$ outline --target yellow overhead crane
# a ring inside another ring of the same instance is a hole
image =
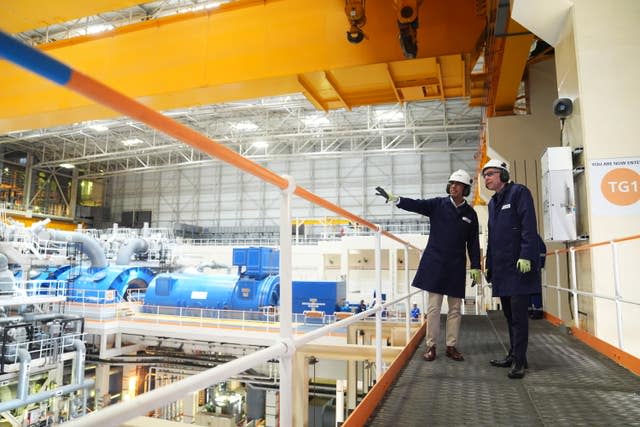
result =
[[[482,46],[480,42],[486,25],[486,11],[474,0],[458,0],[454,10],[445,2],[431,2],[428,6],[414,9],[421,25],[415,29],[420,48],[415,58],[407,60],[398,46],[398,14],[403,15],[402,1],[370,0],[366,2],[366,39],[356,45],[345,39],[345,0],[283,0],[257,1],[239,0],[219,7],[130,24],[104,33],[40,45],[40,49],[159,111],[301,92],[320,111],[420,100],[442,100],[473,95],[469,75]],[[0,68],[0,133],[24,129],[42,128],[113,117],[117,114],[2,61]],[[6,7],[17,13],[10,16],[0,10],[0,28],[10,27],[12,22],[22,22],[18,29],[23,32],[30,23],[35,28],[84,13],[84,2],[61,1],[60,16],[37,12],[38,19],[30,22],[21,0],[8,0]],[[130,2],[95,0],[103,10],[106,5]],[[25,0],[37,13],[36,0]]]
[[[394,0],[394,4],[399,31],[399,36],[400,44],[405,58],[415,58],[417,55],[417,40],[418,18],[419,7],[423,0]],[[366,37],[362,28],[366,23],[365,0],[345,0],[345,12],[351,26],[347,32],[347,40],[351,43],[357,44],[363,41]]]
[[[493,28],[500,6],[509,0],[457,0],[454,6],[444,1],[402,0],[237,0],[210,10],[204,10],[126,25],[104,33],[41,45],[40,49],[158,110],[166,110],[301,92],[320,111],[369,105],[426,100],[443,100],[453,97],[469,97],[470,106],[487,106],[487,116],[511,114],[533,37],[508,16],[505,29]],[[118,116],[113,112],[4,62],[0,62],[0,134],[25,129],[43,128]],[[52,2],[37,0],[4,0],[0,9],[0,29],[15,33],[76,20],[82,17],[135,6],[141,2],[134,0],[59,0]],[[475,62],[487,44],[484,71],[472,72]],[[345,13],[349,28],[345,38]]]

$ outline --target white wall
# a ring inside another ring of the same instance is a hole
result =
[[[584,146],[585,181],[590,182],[590,160],[631,157],[640,158],[640,147],[637,136],[640,132],[640,121],[637,117],[637,97],[640,92],[640,85],[636,70],[640,64],[640,27],[640,3],[636,0],[618,0],[612,3],[595,0],[576,0],[556,49],[556,60],[558,72],[558,91],[561,96],[569,96],[575,100],[575,112],[567,121],[567,136],[569,145],[580,144]],[[640,233],[640,215],[621,212],[610,216],[595,214],[591,194],[599,189],[592,186],[581,195],[585,199],[586,212],[584,222],[588,225],[589,242],[599,242]],[[614,279],[611,250],[597,248],[592,251],[591,259],[582,263],[578,273],[579,280],[593,282],[593,292],[609,295],[614,293]],[[640,247],[637,241],[620,245],[619,256],[621,296],[640,303],[640,290],[635,279]],[[598,300],[595,306],[595,335],[617,346],[615,304]],[[622,305],[625,325],[624,342],[625,350],[636,356],[640,356],[640,330],[631,326],[640,315],[640,306]]]

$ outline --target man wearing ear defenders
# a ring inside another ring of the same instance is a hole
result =
[[[446,326],[446,356],[456,361],[464,361],[463,355],[456,349],[461,319],[461,306],[465,293],[466,252],[469,255],[472,279],[478,283],[481,279],[480,267],[479,230],[477,215],[473,208],[464,199],[470,192],[472,181],[468,173],[462,170],[457,170],[451,174],[446,189],[449,196],[418,200],[396,196],[377,186],[377,194],[396,204],[399,208],[424,215],[430,218],[430,232],[427,246],[422,256],[418,270],[411,285],[429,292],[427,313],[426,350],[423,358],[428,361],[433,361],[436,357],[436,344],[440,327],[440,313],[444,295],[447,295],[448,311]]]
[[[485,269],[487,281],[492,283],[492,293],[494,297],[500,297],[502,309],[507,321],[510,341],[509,351],[504,359],[495,359],[490,361],[492,366],[509,368],[508,377],[515,379],[523,378],[527,367],[528,325],[528,310],[529,294],[541,293],[540,260],[540,252],[535,211],[532,196],[528,188],[520,184],[509,182],[509,171],[506,163],[493,158],[485,164],[482,170],[486,188],[495,192],[488,205],[488,242]]]

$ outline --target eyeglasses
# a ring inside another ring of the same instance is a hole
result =
[[[494,175],[499,174],[499,172],[491,171],[493,172],[487,172],[483,174],[484,179],[485,178],[490,177]]]

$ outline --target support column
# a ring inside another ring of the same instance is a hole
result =
[[[182,417],[182,423],[188,424],[192,424],[194,422],[196,413],[198,408],[198,392],[195,392],[186,396],[182,401],[183,414]]]
[[[293,374],[296,380],[293,384],[293,406],[292,410],[293,414],[293,426],[308,426],[308,412],[309,390],[308,359],[303,353],[297,352],[294,358]]]
[[[27,160],[25,170],[25,175],[24,186],[23,190],[24,198],[23,202],[25,211],[29,211],[31,208],[31,199],[33,171],[33,156],[31,153],[27,153]]]
[[[78,177],[79,173],[77,168],[72,169],[72,177],[70,194],[69,199],[69,211],[68,216],[75,220],[76,214],[76,210],[78,194],[79,182]]]
[[[346,403],[348,412],[356,407],[357,390],[356,373],[357,366],[355,361],[349,360],[347,363],[347,401]]]
[[[106,364],[96,364],[95,385],[95,410],[98,410],[103,407],[108,406],[110,402],[109,389],[110,365]]]

